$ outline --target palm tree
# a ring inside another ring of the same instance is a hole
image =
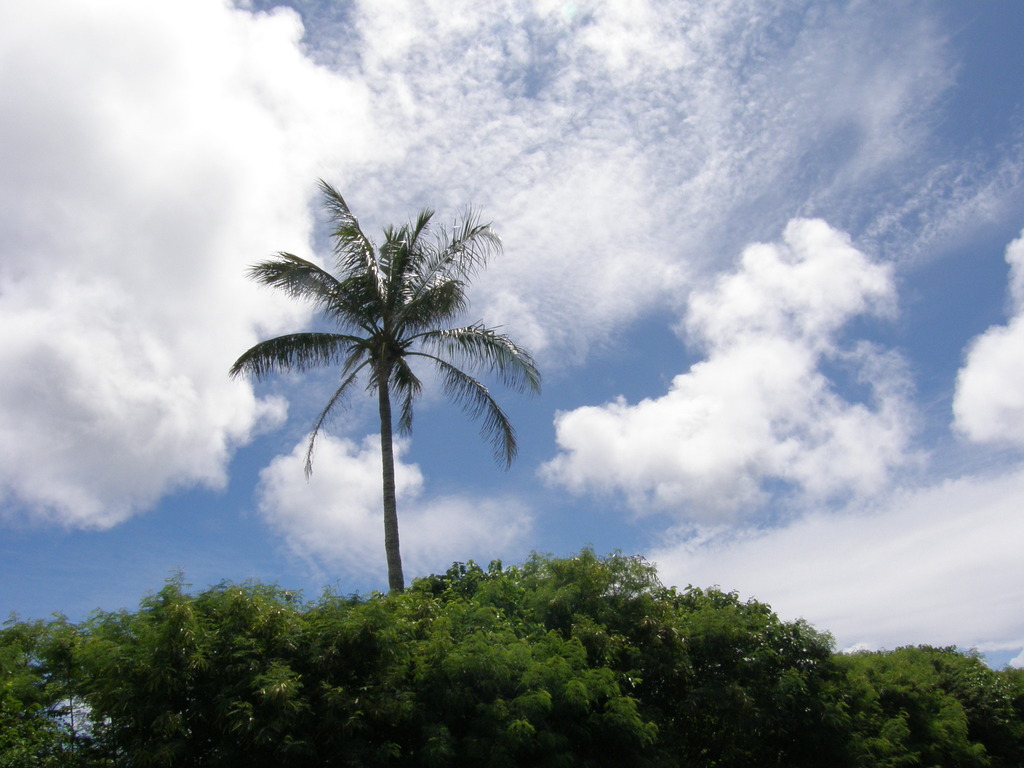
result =
[[[256,344],[235,361],[230,371],[231,376],[252,375],[259,381],[273,373],[332,365],[340,366],[340,383],[315,421],[309,439],[305,465],[307,477],[311,474],[314,444],[322,425],[359,379],[365,381],[367,391],[376,392],[380,418],[385,546],[390,591],[397,593],[405,589],[399,542],[394,464],[392,398],[399,402],[398,432],[405,435],[411,431],[414,401],[423,388],[410,363],[419,358],[436,368],[443,391],[473,417],[482,419],[482,434],[492,442],[496,459],[510,466],[518,447],[512,424],[484,384],[464,369],[488,372],[515,390],[539,392],[540,375],[530,354],[504,334],[480,324],[454,325],[467,308],[466,290],[470,279],[502,245],[497,235],[471,212],[431,238],[432,210],[422,210],[415,221],[399,228],[385,227],[379,248],[364,234],[341,194],[321,179],[320,188],[332,227],[335,274],[285,251],[253,266],[247,274],[254,280],[310,302],[338,326],[339,332],[310,332],[285,335]]]

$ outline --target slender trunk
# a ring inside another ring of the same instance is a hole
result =
[[[385,549],[388,571],[389,591],[394,594],[401,593],[404,589],[404,579],[400,549],[396,498],[392,420],[389,385],[385,376],[378,384],[381,448],[382,456],[384,528]]]

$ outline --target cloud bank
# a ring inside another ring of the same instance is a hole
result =
[[[228,381],[226,371],[235,357],[265,333],[305,323],[307,310],[257,290],[243,278],[244,268],[277,244],[299,246],[311,240],[312,218],[306,204],[323,161],[339,154],[330,137],[344,131],[353,150],[371,154],[364,122],[366,95],[361,88],[313,65],[302,53],[299,17],[287,9],[256,15],[206,0],[161,4],[108,0],[98,3],[7,4],[0,13],[0,88],[5,104],[0,141],[0,330],[0,496],[5,516],[87,528],[105,528],[151,506],[172,489],[196,485],[223,488],[230,454],[259,428],[281,422],[287,409],[283,399],[256,399],[249,384]]]
[[[183,0],[174,5],[107,0],[87,4],[58,0],[0,7],[0,92],[8,113],[0,128],[0,447],[0,515],[81,527],[106,527],[152,506],[175,488],[224,487],[227,462],[255,431],[281,422],[286,406],[222,375],[235,357],[259,338],[304,326],[306,310],[245,283],[244,267],[276,247],[307,254],[319,240],[310,206],[318,175],[341,187],[370,232],[427,204],[444,211],[475,203],[503,235],[507,254],[480,277],[477,312],[508,329],[553,369],[583,362],[595,345],[624,338],[634,320],[674,309],[749,242],[773,237],[793,215],[821,216],[861,241],[862,233],[900,259],[929,231],[929,239],[972,200],[1012,198],[1021,152],[999,152],[1005,165],[960,174],[957,159],[936,163],[932,133],[936,111],[956,80],[948,43],[932,14],[861,3],[651,1],[631,4],[532,2],[438,4],[409,2],[293,3],[304,15],[260,1]],[[709,425],[755,429],[741,468],[708,454],[721,471],[695,492],[664,478],[682,464],[610,478],[638,506],[702,502],[736,479],[731,506],[758,499],[763,479],[779,479],[811,497],[862,492],[889,473],[906,426],[886,409],[902,395],[893,357],[861,344],[826,354],[807,339],[780,336],[772,350],[808,380],[740,377],[757,403],[733,422],[698,412],[686,417],[708,427],[693,436],[714,444]],[[682,389],[663,398],[702,397],[734,368],[761,367],[769,351],[737,343],[727,348],[708,337],[709,360],[677,380]],[[861,441],[881,450],[846,471],[830,461],[842,441]],[[871,379],[858,400],[839,395],[829,379],[836,368]],[[838,434],[828,439],[793,408],[797,394]],[[594,480],[565,466],[561,480],[584,487]]]
[[[946,202],[969,197],[990,180],[980,168],[968,184],[955,168],[929,157],[933,111],[956,80],[943,33],[930,14],[857,3],[712,3],[654,0],[630,4],[534,2],[436,4],[396,1],[346,4],[342,12],[305,2],[311,45],[321,60],[365,83],[376,104],[377,126],[392,153],[380,162],[350,168],[354,208],[370,219],[401,220],[419,206],[460,207],[472,201],[493,221],[506,242],[506,256],[479,278],[479,306],[489,322],[506,323],[551,366],[577,363],[645,313],[677,308],[695,279],[721,268],[747,243],[773,236],[795,215],[824,218],[858,238],[865,232],[897,259],[904,256],[921,232],[911,222],[945,232]],[[916,196],[926,175],[932,195]]]
[[[543,467],[545,477],[576,492],[621,492],[634,510],[658,509],[682,517],[708,519],[757,510],[770,495],[766,485],[778,482],[805,501],[820,502],[849,495],[868,496],[885,488],[891,471],[907,461],[912,411],[901,361],[895,354],[843,336],[844,327],[858,317],[891,314],[895,297],[890,268],[873,262],[851,245],[849,238],[819,220],[794,220],[787,225],[781,243],[752,245],[744,251],[738,268],[691,297],[684,324],[686,337],[705,351],[705,359],[674,379],[667,394],[631,405],[621,398],[601,406],[589,406],[558,414],[554,422],[560,454]],[[863,402],[843,395],[833,379],[843,374],[865,392]]]
[[[971,343],[964,365],[959,372],[953,406],[956,427],[973,442],[1024,446],[1024,329],[1024,233],[1006,249],[1006,260],[1010,267],[1010,290],[1011,316],[1007,324],[990,328]]]
[[[1024,568],[1018,545],[1024,538],[1024,522],[1019,501],[1024,493],[1024,469],[1010,453],[981,473],[933,479],[893,490],[869,504],[856,500],[834,510],[817,509],[775,526],[749,524],[680,526],[668,534],[669,543],[659,543],[651,554],[667,584],[719,585],[768,601],[787,618],[804,618],[835,635],[840,648],[891,648],[909,644],[956,645],[1008,656],[1024,646],[1024,618],[1010,607],[1021,603]],[[1010,317],[1006,325],[993,326],[969,345],[958,379],[953,405],[953,428],[970,442],[1019,448],[1024,441],[1020,388],[1024,339],[1018,331],[1024,311],[1024,237],[1008,245]],[[1014,666],[1024,666],[1024,652],[1009,661]]]
[[[899,492],[876,506],[847,510],[842,514],[814,513],[781,528],[702,532],[679,531],[679,542],[656,548],[650,555],[666,584],[716,585],[767,601],[787,619],[804,618],[816,626],[833,633],[839,647],[893,648],[908,644],[957,645],[989,651],[1015,650],[1024,646],[1024,615],[1007,607],[1019,605],[1024,563],[1018,550],[1024,531],[1019,501],[1024,490],[1024,471],[1019,470],[1000,476],[943,481],[931,487]]]

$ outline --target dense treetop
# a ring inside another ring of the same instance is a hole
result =
[[[329,592],[313,600],[273,585],[224,583],[195,593],[176,577],[132,611],[98,613],[78,626],[63,620],[7,623],[0,633],[0,766],[9,766],[623,766],[1018,766],[1024,763],[1024,670],[989,670],[977,655],[950,648],[911,647],[876,653],[836,654],[830,637],[802,622],[784,622],[767,605],[716,589],[666,588],[645,560],[616,554],[602,558],[586,550],[568,559],[535,555],[519,566],[456,564],[445,573],[418,580],[402,595],[343,596]]]

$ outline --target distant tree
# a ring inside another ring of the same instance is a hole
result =
[[[53,713],[57,700],[46,690],[44,677],[38,668],[36,649],[45,630],[43,622],[21,623],[10,621],[0,632],[0,767],[17,768],[33,766],[58,766],[67,746],[67,731]]]
[[[1007,768],[1024,765],[1024,720],[1016,706],[1016,698],[1022,691],[1015,691],[1011,672],[1005,670],[998,672],[988,667],[980,654],[973,650],[965,652],[952,648],[931,649],[925,646],[921,648],[929,653],[942,687],[957,699],[966,714],[969,740],[984,746],[989,765],[995,768]]]
[[[273,768],[307,765],[314,746],[302,739],[309,707],[296,667],[303,649],[304,607],[294,592],[259,584],[222,584],[195,595],[187,593],[180,577],[168,581],[160,591],[143,599],[138,610],[95,615],[88,624],[88,638],[81,652],[88,703],[98,724],[98,736],[111,752],[120,756],[119,764],[179,768],[206,766],[245,766]]]
[[[469,212],[463,220],[431,237],[432,210],[422,210],[415,221],[398,228],[386,227],[379,247],[364,234],[342,196],[323,180],[320,187],[333,229],[335,273],[285,251],[252,267],[249,277],[311,303],[340,328],[340,333],[296,333],[261,342],[244,353],[231,367],[231,376],[251,375],[260,380],[273,373],[331,365],[339,367],[341,382],[312,426],[306,458],[306,472],[311,472],[314,444],[320,428],[362,375],[368,389],[377,393],[381,442],[385,547],[390,591],[399,592],[405,588],[400,550],[395,484],[392,399],[399,399],[398,431],[406,434],[412,429],[413,403],[423,387],[411,364],[419,358],[436,368],[445,392],[474,418],[483,418],[483,434],[492,441],[497,459],[511,465],[518,449],[513,425],[484,384],[464,369],[495,374],[503,383],[520,391],[539,391],[540,375],[529,353],[504,334],[478,323],[455,326],[467,308],[466,291],[470,277],[502,246],[496,234]]]
[[[83,677],[78,652],[85,639],[81,630],[61,616],[49,621],[18,622],[12,619],[0,631],[0,768],[80,768],[110,765],[94,737],[83,696]]]
[[[522,566],[484,573],[479,567],[457,568],[414,584],[414,589],[428,588],[444,599],[469,599],[478,604],[491,605],[509,621],[542,627],[584,647],[590,667],[612,671],[620,689],[636,702],[639,719],[657,726],[657,738],[641,752],[634,745],[630,765],[746,767],[775,765],[812,767],[849,765],[847,723],[841,698],[842,675],[834,664],[831,638],[802,622],[784,622],[767,605],[715,589],[677,589],[662,586],[653,565],[642,558],[614,554],[603,558],[587,548],[571,559],[534,555]]]
[[[847,675],[844,687],[852,720],[857,765],[867,768],[910,765],[963,767],[978,766],[1001,768],[1024,765],[1024,721],[1016,707],[1012,673],[991,671],[975,653],[962,653],[956,649],[917,646],[877,652],[861,652],[836,658]]]
[[[670,626],[682,645],[687,663],[686,673],[675,690],[663,683],[646,699],[659,710],[658,722],[665,730],[664,748],[683,756],[682,765],[815,767],[825,765],[835,768],[848,765],[846,720],[840,698],[840,675],[834,664],[832,638],[801,621],[782,621],[767,604],[754,600],[742,600],[734,593],[692,587],[672,595],[675,616]],[[674,671],[662,663],[658,668],[662,677]]]

